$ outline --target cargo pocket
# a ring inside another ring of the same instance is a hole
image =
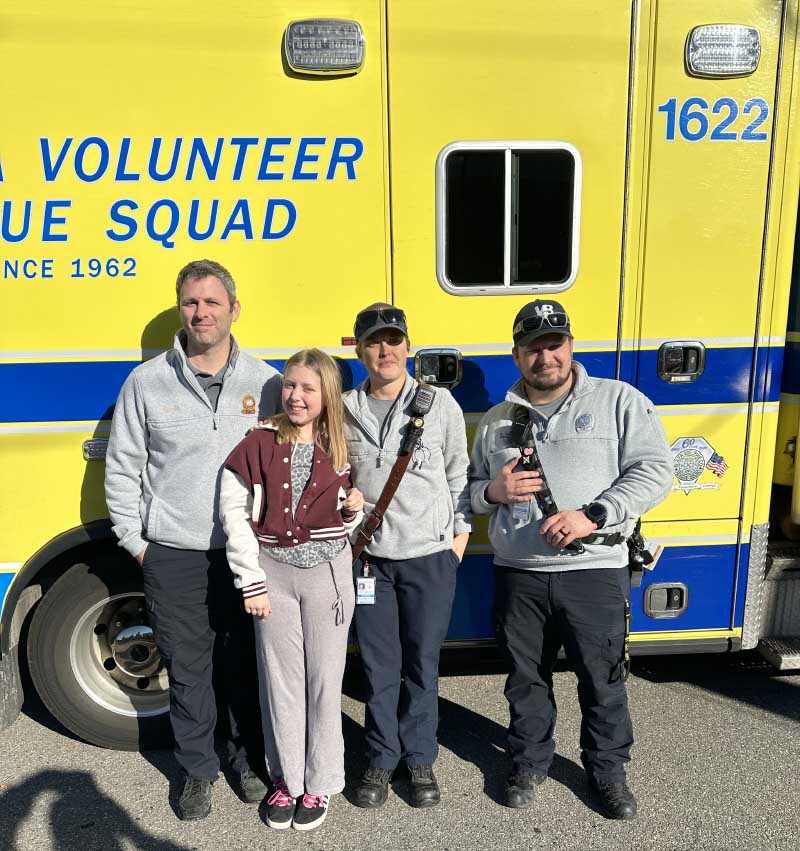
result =
[[[605,638],[602,645],[601,652],[601,657],[609,667],[608,684],[614,684],[625,681],[625,633],[623,632],[616,635]]]

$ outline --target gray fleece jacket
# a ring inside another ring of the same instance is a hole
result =
[[[637,518],[663,500],[670,491],[674,475],[672,458],[664,431],[653,404],[635,388],[623,382],[589,377],[581,364],[574,362],[575,383],[566,401],[536,437],[537,450],[558,509],[578,509],[593,501],[603,503],[609,518],[601,533],[631,532]],[[511,443],[513,407],[520,404],[530,409],[521,378],[507,393],[505,401],[489,409],[480,422],[472,449],[470,485],[472,507],[475,513],[490,514],[489,533],[496,564],[518,568],[546,571],[620,567],[628,563],[626,543],[609,546],[598,543],[585,545],[585,554],[577,555],[551,547],[539,532],[543,517],[534,500],[531,504],[529,519],[515,514],[512,505],[492,505],[485,500],[485,489],[505,464],[520,453]]]
[[[398,560],[424,556],[451,547],[454,535],[471,531],[471,515],[467,475],[469,463],[464,418],[460,407],[446,388],[436,388],[432,410],[425,416],[422,444],[415,449],[410,463],[379,528],[366,552],[374,556]],[[409,406],[418,382],[408,375],[400,399],[388,416],[381,439],[379,425],[367,402],[367,381],[344,394],[346,436],[353,483],[363,494],[365,518],[378,500],[398,454],[410,415]]]
[[[182,343],[184,332],[176,334],[173,349],[135,368],[123,384],[114,412],[106,461],[105,484],[106,499],[114,531],[121,545],[133,556],[139,555],[150,541],[177,548],[200,550],[225,547],[226,538],[219,516],[220,474],[227,456],[259,419],[275,414],[280,405],[281,376],[274,368],[241,351],[231,336],[232,350],[215,412],[189,366]]]

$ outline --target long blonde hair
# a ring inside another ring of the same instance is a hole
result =
[[[315,440],[330,457],[334,469],[338,471],[344,469],[348,460],[347,448],[344,433],[344,411],[340,371],[334,359],[316,347],[299,351],[290,357],[285,366],[285,373],[293,366],[306,367],[316,372],[320,379],[323,409],[314,424]],[[285,413],[271,417],[270,422],[277,430],[277,443],[281,444],[295,442],[298,437],[298,432]]]

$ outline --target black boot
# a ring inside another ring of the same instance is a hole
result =
[[[625,782],[608,782],[599,780],[590,779],[590,784],[597,793],[603,810],[609,819],[630,820],[636,817],[637,810],[637,800]]]
[[[393,769],[386,769],[370,766],[365,771],[358,786],[355,791],[355,805],[364,808],[378,808],[386,802],[388,795],[388,785],[393,773]]]
[[[209,814],[212,804],[212,781],[188,777],[185,783],[184,788],[177,805],[178,815],[181,820],[193,820],[205,818]]]
[[[236,790],[243,801],[250,804],[258,803],[264,799],[267,793],[267,787],[260,778],[253,770],[248,768],[238,775],[238,787]]]
[[[524,766],[515,766],[506,781],[505,796],[505,802],[508,807],[515,808],[523,808],[531,805],[534,800],[537,786],[544,782],[547,776],[545,772],[535,771]]]
[[[432,807],[439,803],[441,796],[439,787],[430,765],[423,765],[419,766],[408,766],[411,778],[411,799],[412,806],[419,808]]]

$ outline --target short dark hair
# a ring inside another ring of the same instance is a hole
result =
[[[236,287],[233,277],[225,267],[214,261],[205,259],[190,262],[179,271],[176,281],[176,297],[178,305],[180,304],[182,286],[188,281],[211,276],[218,278],[228,294],[231,307],[236,301]]]

